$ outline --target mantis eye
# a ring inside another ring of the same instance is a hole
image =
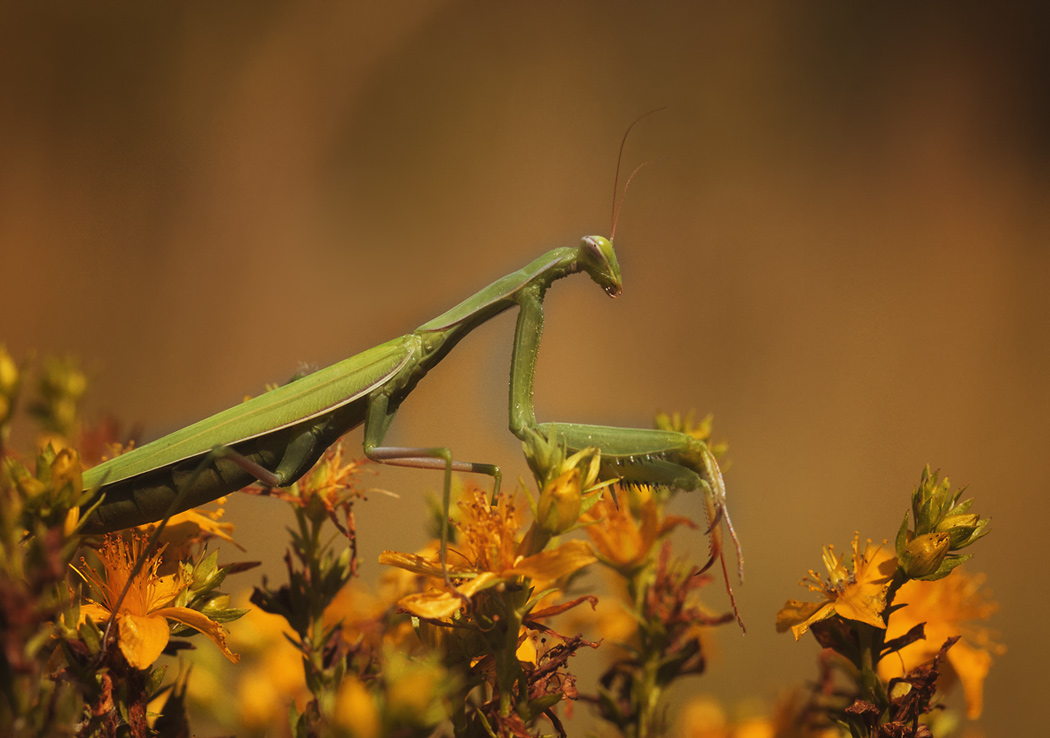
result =
[[[607,262],[608,258],[602,246],[602,241],[607,240],[599,236],[587,236],[582,239],[582,243],[587,249],[589,257],[595,260],[595,263]]]

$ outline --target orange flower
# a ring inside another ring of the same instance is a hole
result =
[[[118,645],[130,665],[138,669],[146,669],[160,656],[170,637],[169,619],[201,631],[215,642],[227,658],[235,663],[240,659],[227,648],[223,627],[196,610],[170,605],[190,583],[181,572],[167,576],[157,576],[162,549],[156,551],[147,558],[141,570],[132,581],[122,602],[117,602],[128,581],[136,561],[145,554],[146,537],[132,535],[130,546],[122,539],[107,536],[98,554],[105,573],[104,577],[83,562],[83,571],[73,568],[99,595],[100,600],[81,605],[81,621],[90,616],[97,624],[105,623],[115,613],[115,622],[118,628]]]
[[[947,577],[933,581],[912,580],[902,585],[893,602],[908,605],[891,614],[886,640],[902,636],[919,623],[925,623],[925,639],[913,642],[896,653],[882,659],[878,666],[880,677],[886,681],[931,660],[935,656],[946,639],[953,636],[962,636],[947,652],[948,669],[942,677],[952,682],[957,678],[962,684],[967,706],[967,717],[975,719],[981,715],[983,700],[983,682],[990,667],[993,654],[1002,654],[1004,647],[992,641],[989,629],[972,621],[985,620],[998,608],[982,588],[985,577],[969,575],[961,569],[956,569]]]
[[[159,568],[159,573],[166,574],[177,569],[180,561],[191,558],[196,546],[213,538],[224,540],[244,550],[232,537],[234,524],[221,522],[225,512],[224,507],[227,497],[220,497],[214,501],[215,508],[201,506],[171,516],[158,541],[158,546],[162,546],[165,553],[164,560]],[[150,536],[159,524],[148,523],[134,528],[144,537]]]
[[[737,722],[731,721],[724,708],[713,698],[704,696],[693,699],[686,703],[679,716],[678,734],[684,738],[774,738],[774,730],[770,721],[762,717],[750,717]]]
[[[586,523],[591,523],[584,528],[592,542],[600,560],[627,576],[634,570],[646,564],[655,543],[678,525],[694,526],[691,520],[683,517],[663,517],[651,487],[641,486],[628,489],[615,487],[610,498],[602,498],[581,519]]]
[[[465,600],[486,589],[522,577],[530,578],[538,591],[597,560],[587,543],[580,541],[569,541],[556,548],[525,556],[520,551],[523,545],[517,541],[520,525],[513,502],[507,497],[501,495],[496,506],[490,507],[486,491],[475,488],[468,491],[468,498],[460,502],[461,520],[457,525],[461,532],[462,551],[449,550],[447,572],[449,578],[466,580],[461,584],[447,589],[432,589],[426,592],[406,596],[399,601],[399,606],[417,616],[436,619],[450,617],[462,608]],[[445,572],[440,561],[419,555],[387,551],[380,556],[380,563],[399,567],[433,579],[444,580]]]
[[[863,622],[878,628],[887,628],[881,614],[885,610],[887,592],[897,567],[897,561],[892,552],[881,545],[873,548],[869,540],[861,553],[859,546],[859,534],[855,534],[853,541],[853,572],[843,565],[844,556],[836,556],[831,545],[824,547],[823,559],[829,573],[827,584],[812,569],[801,584],[812,591],[823,594],[823,602],[803,602],[790,599],[777,615],[776,626],[779,633],[790,628],[797,641],[815,623],[837,615],[846,619]]]
[[[339,591],[324,613],[323,620],[324,628],[337,627],[341,630],[344,641],[365,654],[379,654],[384,647],[389,647],[402,653],[410,653],[419,648],[419,639],[409,618],[390,619],[388,615],[396,610],[396,603],[407,594],[415,592],[417,588],[415,575],[407,571],[393,568],[384,572],[376,589],[366,586],[358,579],[351,580]]]

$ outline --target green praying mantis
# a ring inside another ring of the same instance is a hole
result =
[[[270,487],[289,486],[309,470],[329,446],[362,423],[364,456],[379,463],[444,471],[442,561],[446,559],[452,471],[491,475],[497,491],[501,473],[496,465],[455,460],[447,447],[391,447],[383,444],[398,408],[420,380],[470,332],[507,309],[518,308],[510,375],[509,428],[527,446],[554,440],[570,453],[589,448],[599,448],[603,478],[630,484],[654,484],[702,492],[708,519],[712,553],[705,569],[719,558],[732,600],[723,550],[722,521],[726,523],[736,548],[738,576],[742,577],[742,555],[726,508],[725,487],[717,462],[705,443],[683,432],[563,423],[537,423],[533,405],[534,374],[544,317],[543,299],[552,282],[575,273],[585,273],[612,298],[621,295],[621,273],[611,238],[585,236],[576,247],[556,248],[494,283],[411,332],[308,375],[95,466],[84,473],[84,486],[98,493],[84,509],[83,533],[102,533],[157,521],[258,482]]]
[[[448,447],[387,447],[383,441],[401,403],[423,377],[469,333],[504,310],[519,308],[511,362],[509,429],[526,444],[550,437],[571,452],[593,447],[600,449],[603,476],[628,483],[664,485],[703,492],[710,525],[712,558],[722,558],[721,520],[727,522],[733,541],[737,541],[726,509],[724,480],[707,444],[682,432],[562,423],[537,423],[533,406],[534,373],[543,323],[543,297],[553,281],[581,271],[613,298],[622,292],[620,269],[611,241],[601,236],[586,236],[577,247],[556,248],[487,287],[412,332],[289,383],[89,469],[84,475],[85,488],[97,488],[101,499],[85,520],[84,533],[101,533],[155,521],[258,482],[271,487],[283,487],[297,481],[340,436],[364,423],[364,456],[380,463],[445,471],[443,502],[446,521],[450,503],[450,478],[453,471],[487,474],[499,480],[498,466],[454,460]],[[442,536],[442,553],[447,545],[447,524]]]

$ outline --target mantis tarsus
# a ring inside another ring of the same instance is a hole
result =
[[[273,487],[286,486],[298,480],[341,435],[364,424],[363,451],[368,458],[385,464],[444,470],[443,511],[448,520],[452,471],[480,473],[492,476],[497,490],[501,474],[495,465],[454,460],[448,447],[386,447],[383,442],[399,405],[423,377],[469,333],[498,314],[515,307],[519,310],[511,364],[509,416],[510,430],[527,445],[551,438],[571,452],[593,447],[600,449],[603,476],[631,483],[664,485],[703,492],[711,537],[711,563],[719,557],[729,585],[723,553],[721,521],[725,519],[736,547],[740,575],[743,571],[740,549],[725,507],[725,491],[719,467],[706,444],[682,432],[562,423],[537,423],[533,407],[533,380],[543,320],[543,297],[554,280],[583,271],[611,297],[618,297],[622,288],[620,270],[611,239],[588,235],[575,247],[555,248],[517,271],[503,277],[416,330],[278,388],[96,466],[83,474],[85,487],[99,490],[82,529],[87,533],[101,533],[156,521],[258,482]],[[448,530],[443,525],[441,555],[444,562]]]

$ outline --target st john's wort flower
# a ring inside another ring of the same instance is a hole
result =
[[[941,674],[941,682],[949,685],[958,680],[962,685],[966,701],[967,718],[975,719],[981,715],[983,700],[983,683],[991,665],[992,656],[1003,653],[1004,648],[993,640],[990,630],[982,623],[998,608],[983,588],[984,578],[957,568],[950,576],[933,581],[912,580],[905,583],[895,595],[894,605],[907,605],[894,611],[889,620],[887,640],[900,637],[923,622],[925,639],[919,639],[884,657],[878,664],[879,676],[888,681],[932,660],[946,640],[953,636],[962,636],[947,652],[947,669]]]
[[[818,603],[789,600],[777,615],[776,624],[779,633],[790,629],[798,641],[814,623],[836,615],[849,620],[863,622],[878,628],[887,628],[882,616],[886,606],[887,594],[897,568],[897,558],[884,545],[873,546],[870,541],[860,551],[859,534],[855,534],[852,545],[853,549],[852,568],[844,564],[845,556],[836,555],[831,545],[824,547],[823,559],[829,575],[826,583],[818,574],[811,570],[808,577],[802,581],[802,585],[823,597]]]
[[[225,630],[220,624],[198,611],[173,605],[175,598],[193,582],[182,569],[168,576],[158,576],[162,550],[158,550],[149,555],[141,569],[132,581],[123,600],[119,601],[137,560],[145,554],[146,537],[133,535],[130,544],[119,538],[107,537],[98,553],[103,573],[98,572],[82,561],[82,567],[75,569],[96,593],[97,600],[89,599],[80,609],[82,620],[89,616],[101,627],[114,613],[118,646],[130,665],[138,669],[147,669],[160,655],[170,639],[169,619],[190,627],[208,636],[230,660],[236,663],[240,658],[226,647]]]

